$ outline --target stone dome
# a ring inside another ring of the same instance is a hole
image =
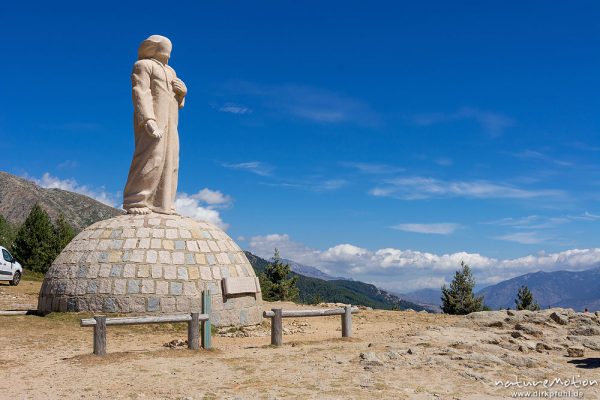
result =
[[[212,296],[212,309],[211,318],[214,325],[221,326],[258,324],[262,319],[262,298],[255,272],[240,247],[219,228],[207,222],[201,222],[186,217],[153,213],[148,215],[123,215],[95,223],[78,234],[65,248],[55,260],[46,275],[39,295],[38,310],[42,312],[57,311],[77,311],[135,313],[163,313],[201,311],[202,290],[210,289]]]

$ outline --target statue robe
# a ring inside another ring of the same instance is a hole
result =
[[[135,150],[124,192],[123,206],[125,210],[146,207],[155,212],[167,214],[175,213],[174,204],[177,187],[179,160],[178,111],[184,104],[184,97],[178,95],[173,91],[172,82],[176,75],[175,71],[170,67],[154,59],[140,59],[134,65],[132,76],[132,93],[134,108],[134,122]],[[158,139],[149,135],[145,128],[146,122],[154,118],[160,130],[164,132],[162,138]]]

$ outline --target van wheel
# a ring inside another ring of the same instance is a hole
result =
[[[10,281],[10,285],[12,286],[16,286],[19,284],[21,277],[21,273],[16,271],[13,277],[12,281]]]

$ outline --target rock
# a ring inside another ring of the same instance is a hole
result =
[[[378,358],[375,352],[362,352],[364,353],[360,353],[360,357],[362,365],[375,366],[382,366],[383,362]]]
[[[484,376],[468,371],[462,371],[458,373],[460,374],[459,375],[463,376],[463,377],[472,379],[476,381],[484,381],[486,378]]]
[[[487,320],[489,321],[500,320],[504,319],[507,315],[505,311],[480,311],[478,312],[473,312],[467,315],[467,318],[475,320]]]
[[[390,360],[397,360],[399,357],[399,352],[395,351],[389,351],[385,353],[384,352],[384,356]]]
[[[412,355],[413,353],[413,352],[410,348],[407,350],[407,354],[408,354]]]
[[[583,357],[584,357],[584,349],[579,347],[571,347],[567,348],[568,357],[578,358]]]
[[[187,347],[188,343],[188,341],[186,340],[179,339],[175,339],[171,341],[164,344],[163,345],[164,347],[168,347],[172,349],[184,348]]]
[[[564,315],[562,315],[556,312],[551,312],[553,313],[549,315],[552,320],[560,325],[567,325],[568,323],[568,317]]]
[[[508,317],[509,316],[515,316],[516,314],[516,312],[512,310],[507,310]]]
[[[583,336],[591,336],[600,335],[600,329],[592,326],[587,326],[583,327],[579,327],[571,330],[569,332],[570,335]]]
[[[585,337],[577,336],[567,336],[567,339],[571,341],[575,342],[591,350],[596,351],[600,351],[600,341],[596,338]]]
[[[485,324],[486,327],[489,327],[502,328],[504,325],[502,321],[495,321]]]
[[[472,353],[460,358],[463,359],[470,360],[470,361],[488,366],[493,366],[502,365],[503,361],[498,357],[492,354],[487,354]]]
[[[549,350],[552,350],[552,347],[544,343],[540,342],[535,345],[535,349],[536,351],[541,353],[541,352]]]
[[[522,345],[519,345],[518,350],[523,353],[527,353],[530,351],[527,349],[528,348]]]
[[[527,334],[533,336],[537,337],[541,337],[543,336],[543,332],[528,325],[520,323],[515,324],[515,329],[519,331],[522,331]]]
[[[524,367],[531,368],[537,366],[537,362],[534,358],[505,353],[501,358],[505,362],[511,365],[518,367]]]
[[[523,333],[519,331],[514,331],[511,333],[511,337],[516,338],[528,339],[525,335],[521,334]]]

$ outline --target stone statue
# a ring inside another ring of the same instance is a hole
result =
[[[138,50],[138,60],[134,65],[132,75],[132,92],[134,111],[135,150],[124,192],[123,208],[130,214],[147,214],[152,213],[175,214],[174,202],[177,188],[179,159],[178,110],[184,106],[187,89],[183,81],[176,77],[175,70],[168,65],[172,44],[168,38],[158,35],[153,35],[142,42]]]
[[[38,298],[38,310],[43,313],[54,311],[121,313],[149,313],[200,312],[204,296],[210,296],[213,305],[210,314],[211,323],[217,326],[236,326],[259,324],[262,320],[262,298],[260,284],[252,267],[243,251],[224,231],[208,222],[177,215],[173,207],[177,188],[179,156],[178,123],[178,109],[183,107],[187,88],[168,64],[172,47],[171,42],[163,36],[153,35],[142,42],[132,73],[135,149],[124,194],[123,206],[129,213],[93,223],[76,236],[55,259],[45,276]]]

